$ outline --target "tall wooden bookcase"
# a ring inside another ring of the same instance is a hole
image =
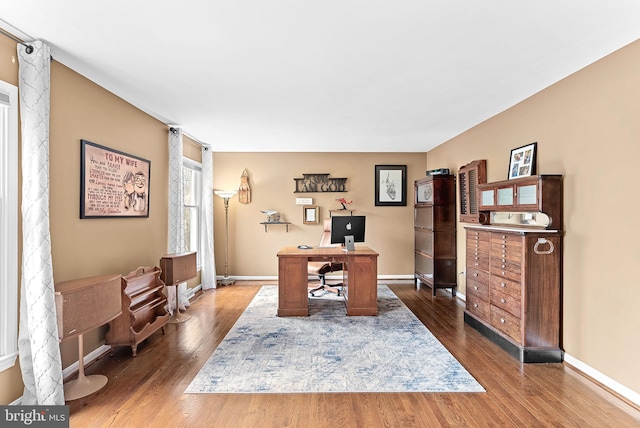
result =
[[[456,258],[456,198],[455,175],[433,175],[415,181],[414,222],[415,248],[414,252],[416,285],[424,284],[432,289],[432,295],[436,296],[436,290],[440,288],[450,289],[454,297],[457,289]]]

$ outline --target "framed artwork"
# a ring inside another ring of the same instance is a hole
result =
[[[375,165],[375,206],[406,206],[407,181],[406,176],[406,165]]]
[[[536,160],[537,142],[536,142],[511,150],[508,179],[512,179],[534,175],[536,174]]]
[[[305,205],[303,208],[303,224],[319,224],[319,209],[317,206]]]
[[[150,161],[81,139],[80,192],[80,218],[139,217],[149,218]]]

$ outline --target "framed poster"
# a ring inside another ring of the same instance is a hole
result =
[[[87,141],[81,139],[80,197],[80,219],[115,217],[149,217],[149,209],[150,161],[145,159]]]
[[[511,179],[529,176],[536,174],[536,155],[537,143],[536,142],[511,150],[511,152],[508,178]]]
[[[407,191],[406,186],[406,165],[375,165],[375,206],[406,206],[406,195]]]

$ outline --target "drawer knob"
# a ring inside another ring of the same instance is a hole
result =
[[[476,304],[475,302],[473,305],[474,308],[477,308],[478,306],[477,302]]]
[[[501,303],[504,303],[502,304],[506,303],[506,300],[504,298],[502,298],[500,299]]]
[[[500,321],[503,325],[505,322],[506,322],[504,318],[501,318]]]
[[[478,273],[474,273],[473,277],[474,275],[474,277],[478,277]]]
[[[473,287],[475,288],[473,289],[478,290],[478,287],[476,286]]]
[[[504,288],[506,287],[506,282],[505,284],[504,282],[499,285]]]

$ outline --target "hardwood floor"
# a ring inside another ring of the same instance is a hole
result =
[[[562,426],[589,427],[640,427],[640,412],[563,364],[521,364],[463,322],[463,305],[441,290],[433,301],[429,289],[416,290],[413,284],[389,284],[391,288],[448,349],[483,386],[487,393],[281,394],[183,394],[185,389],[252,299],[263,283],[244,282],[204,292],[187,311],[193,317],[185,323],[167,325],[166,334],[156,333],[138,347],[138,357],[132,357],[130,348],[119,348],[112,357],[107,355],[86,369],[87,374],[98,373],[106,375],[110,380],[103,389],[90,396],[69,402],[71,427],[368,427],[505,426],[534,427]],[[415,363],[429,364],[428,360]]]

